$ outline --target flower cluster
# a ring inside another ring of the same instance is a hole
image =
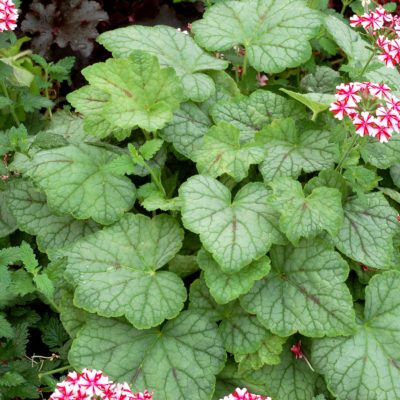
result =
[[[15,6],[11,0],[0,0],[0,32],[7,30],[13,30],[15,29],[17,25],[16,23],[18,16],[17,10],[16,10]]]
[[[262,396],[249,393],[247,389],[246,388],[240,389],[241,388],[236,388],[234,392],[220,400],[271,400],[271,398],[269,397],[262,397]]]
[[[146,391],[142,393],[133,393],[127,383],[121,384],[114,384],[102,371],[85,369],[81,372],[83,373],[72,372],[68,374],[67,379],[57,385],[55,392],[51,395],[49,400],[93,400],[97,399],[108,400],[151,400],[153,396]]]
[[[400,131],[400,100],[391,94],[390,88],[385,84],[380,84],[368,82],[354,82],[347,84],[342,84],[337,86],[336,101],[331,104],[330,111],[332,111],[337,119],[341,120],[346,116],[350,117],[356,129],[356,133],[361,136],[369,136],[376,137],[381,142],[386,142],[391,138],[393,133]]]
[[[369,34],[375,37],[375,44],[380,50],[380,55],[377,57],[390,68],[394,68],[400,61],[400,16],[394,16],[386,11],[381,5],[374,11],[372,11],[361,16],[355,15],[350,18],[350,26],[355,27],[362,26]]]

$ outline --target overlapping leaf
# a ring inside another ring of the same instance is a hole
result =
[[[269,192],[262,183],[250,183],[241,188],[233,200],[227,187],[215,179],[201,175],[197,175],[188,179],[181,187],[179,191],[182,202],[182,221],[186,228],[196,233],[200,234],[200,238],[205,249],[210,252],[221,267],[222,271],[229,273],[237,272],[253,261],[266,253],[272,243],[282,242],[283,238],[277,228],[277,212],[265,202]]]
[[[284,247],[276,246],[271,250],[272,270],[265,279],[257,282],[249,292],[241,298],[241,304],[249,313],[256,313],[261,322],[274,333],[280,336],[288,336],[298,331],[304,335],[314,337],[343,335],[351,333],[355,324],[355,319],[350,292],[344,282],[349,272],[347,264],[339,255],[323,242],[315,240],[301,242],[297,248],[290,245]]]
[[[118,223],[76,243],[65,254],[68,258],[67,272],[73,279],[76,286],[74,301],[77,306],[106,317],[114,317],[125,316],[137,329],[146,329],[160,324],[163,320],[175,317],[180,311],[186,298],[186,292],[183,282],[176,274],[166,271],[155,272],[175,256],[182,244],[183,232],[176,221],[171,217],[163,215],[151,219],[143,215],[126,214]]]
[[[135,200],[135,187],[128,178],[110,173],[105,167],[116,158],[116,154],[102,148],[83,144],[78,145],[71,145],[55,149],[41,151],[35,154],[24,172],[46,193],[49,206],[58,212],[70,214],[79,219],[93,218],[97,222],[104,224],[109,224],[119,219],[123,213],[131,208]]]
[[[319,13],[308,8],[303,0],[247,0],[239,1],[222,2],[215,5],[206,12],[202,20],[193,23],[193,31],[197,42],[208,50],[215,50],[222,51],[227,50],[239,44],[245,47],[249,64],[259,71],[270,73],[277,73],[291,67],[295,67],[308,60],[311,55],[311,47],[308,42],[316,33],[321,22]]]
[[[290,117],[300,117],[305,114],[303,107],[293,100],[289,100],[284,97],[268,91],[262,90],[257,90],[247,97],[243,96],[231,99],[222,100],[216,103],[211,109],[211,114],[215,122],[224,121],[229,123],[240,129],[241,133],[241,140],[252,139],[255,133],[275,119]]]
[[[115,132],[118,138],[122,139],[129,134],[130,130],[138,126],[143,129],[153,131],[163,128],[172,118],[173,113],[178,107],[183,98],[182,88],[174,71],[170,68],[160,68],[156,58],[143,52],[133,52],[129,58],[123,59],[110,59],[103,63],[98,63],[83,69],[83,74],[90,84],[70,94],[67,98],[77,110],[85,116],[85,127],[90,134],[103,137]],[[122,130],[129,132],[125,134],[117,133]]]
[[[26,180],[16,180],[11,183],[9,191],[7,193],[7,199],[18,225],[19,229],[33,235],[36,235],[39,249],[46,252],[57,251],[86,235],[97,231],[97,225],[91,221],[84,221],[76,220],[72,217],[68,215],[58,215],[49,208],[46,201],[46,196],[35,189],[32,183]]]
[[[393,236],[399,229],[399,224],[396,218],[398,213],[389,205],[387,201],[381,193],[369,193],[362,198],[356,197],[350,198],[344,207],[344,221],[342,227],[337,236],[332,239],[336,247],[347,256],[355,260],[373,268],[387,268],[392,265],[393,247]]]
[[[192,158],[197,164],[197,168],[200,174],[217,177],[227,173],[237,181],[242,181],[247,175],[250,164],[259,164],[264,158],[266,151],[254,141],[247,142],[242,144],[240,142],[240,130],[232,125],[222,121],[210,128],[204,138],[204,143],[194,153]]]
[[[248,292],[256,280],[263,278],[270,270],[270,261],[267,256],[264,256],[247,266],[238,272],[230,274],[223,272],[217,262],[212,258],[211,254],[203,249],[199,251],[197,259],[201,269],[204,271],[204,277],[211,294],[217,303],[224,304],[229,302]]]
[[[266,182],[271,182],[275,177],[282,176],[289,176],[296,178],[300,175],[301,171],[307,172],[311,172],[329,168],[333,166],[337,155],[337,145],[330,142],[332,134],[328,131],[314,130],[298,131],[294,119],[286,119],[275,121],[270,125],[265,127],[258,135],[259,142],[264,144],[267,150],[267,155],[264,161],[260,165],[260,170]]]
[[[148,27],[135,25],[124,28],[118,29],[104,33],[98,37],[98,42],[105,46],[116,57],[128,57],[133,50],[143,50],[157,57],[161,66],[173,67],[180,78],[184,89],[185,97],[194,101],[200,102],[209,98],[215,91],[215,87],[213,79],[206,75],[203,71],[212,70],[224,70],[229,64],[225,61],[214,58],[199,47],[191,37],[180,32],[173,28],[165,26]]]
[[[226,355],[215,324],[195,313],[187,311],[174,320],[168,322],[160,329],[155,329],[140,331],[133,328],[130,324],[112,319],[96,318],[90,319],[79,333],[73,344],[68,358],[75,369],[89,367],[101,369],[114,380],[122,382],[126,381],[131,383],[136,390],[145,390],[154,391],[154,400],[165,400],[169,399],[184,400],[190,399],[209,400],[214,390],[215,376],[224,366]]]
[[[366,298],[364,314],[364,320],[360,323],[354,336],[322,339],[313,341],[312,354],[312,362],[319,372],[323,373],[328,384],[330,391],[336,395],[338,400],[379,399],[386,400],[397,399],[400,395],[400,302],[398,294],[400,287],[400,273],[392,271],[383,273],[372,278],[366,290]]]
[[[271,184],[273,191],[273,195],[271,200],[281,212],[280,223],[280,228],[287,236],[292,243],[297,244],[301,236],[306,238],[315,236],[325,230],[332,236],[336,236],[340,229],[343,222],[343,211],[341,201],[342,194],[337,189],[325,187],[319,187],[314,189],[311,194],[306,197],[304,195],[301,183],[290,178],[282,177],[274,180]]]

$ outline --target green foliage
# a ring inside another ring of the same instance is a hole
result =
[[[98,40],[113,56],[82,70],[88,84],[66,95],[73,109],[51,94],[61,81],[66,88],[74,61],[71,56],[56,62],[20,50],[25,40],[0,32],[0,279],[0,400],[36,398],[54,391],[55,384],[68,369],[96,368],[104,370],[112,379],[133,384],[134,389],[154,391],[154,400],[219,400],[238,386],[277,400],[391,400],[400,396],[399,302],[400,278],[400,140],[397,133],[385,144],[372,137],[356,138],[353,124],[335,120],[328,110],[337,85],[347,81],[387,82],[396,94],[400,87],[398,70],[388,70],[370,50],[370,44],[323,0],[257,0],[209,1],[205,3],[206,11],[187,34],[166,26],[132,26],[102,33]]]

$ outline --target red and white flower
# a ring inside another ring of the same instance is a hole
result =
[[[234,392],[220,400],[271,400],[271,398],[269,397],[264,397],[260,395],[250,394],[246,388],[240,389],[241,388],[236,388]]]
[[[334,115],[334,117],[340,120],[347,116],[351,119],[357,134],[363,137],[368,136],[376,137],[381,142],[387,141],[391,137],[393,133],[400,131],[400,100],[392,95],[390,87],[386,84],[367,82],[354,82],[337,86],[336,101],[332,103],[329,109]]]
[[[0,0],[0,32],[8,30],[14,30],[17,26],[16,22],[18,18],[18,13],[13,2],[10,0]]]

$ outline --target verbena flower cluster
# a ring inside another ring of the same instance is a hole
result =
[[[355,15],[350,18],[350,26],[355,27],[362,26],[366,32],[376,37],[375,44],[379,49],[381,54],[377,57],[382,61],[390,68],[394,68],[400,61],[400,17],[387,13],[385,9],[381,6],[375,9],[377,10],[366,13],[361,16]]]
[[[393,133],[400,131],[400,100],[391,94],[391,90],[386,84],[382,84],[367,82],[353,82],[337,86],[336,101],[332,103],[330,109],[336,118],[340,120],[347,116],[351,119],[356,129],[356,133],[362,137],[367,136],[371,136],[376,138],[381,142],[386,142],[391,138]]]
[[[72,372],[68,374],[67,379],[57,384],[55,392],[51,395],[49,400],[93,400],[97,399],[108,400],[152,400],[152,395],[147,391],[140,393],[133,393],[130,387],[127,383],[121,384],[119,383],[115,384],[101,371],[96,370],[84,369],[82,373]]]
[[[14,30],[17,26],[16,22],[18,18],[18,13],[14,4],[11,0],[0,0],[0,32],[8,30]]]
[[[81,374],[75,371],[68,374],[67,379],[57,384],[55,392],[50,396],[49,400],[94,400],[98,399],[105,400],[153,400],[152,394],[147,391],[137,393],[133,393],[128,383],[115,383],[108,378],[103,372],[98,370],[84,369]],[[246,388],[236,388],[234,392],[220,400],[273,400],[269,397],[265,397],[249,393]]]
[[[247,389],[246,388],[240,389],[241,388],[236,388],[234,392],[220,400],[271,400],[271,398],[269,397],[262,397],[264,396],[249,393]]]

